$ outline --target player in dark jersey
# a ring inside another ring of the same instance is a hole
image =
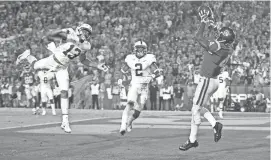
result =
[[[29,64],[27,63],[22,63],[23,71],[20,76],[20,78],[24,84],[26,97],[28,101],[28,103],[27,107],[31,107],[35,109],[36,111],[37,103],[37,93],[35,87],[35,75],[31,72],[31,68]]]
[[[211,95],[216,91],[218,87],[219,81],[217,77],[220,73],[221,68],[224,66],[230,57],[233,50],[231,45],[235,38],[235,35],[232,29],[228,27],[224,27],[220,29],[219,33],[219,37],[215,40],[216,39],[209,39],[203,36],[204,31],[206,24],[210,22],[212,16],[207,16],[210,15],[211,10],[200,10],[199,14],[201,18],[201,23],[199,28],[196,34],[196,40],[205,50],[203,60],[200,71],[200,79],[196,89],[195,94],[193,100],[192,115],[191,126],[191,130],[189,138],[186,143],[179,147],[179,149],[185,151],[193,147],[198,147],[197,137],[199,126],[201,122],[201,114],[210,122],[214,130],[214,141],[217,142],[220,140],[223,125],[215,120],[215,119],[212,115],[207,109],[203,107],[207,102]]]

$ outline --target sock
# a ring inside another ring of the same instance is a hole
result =
[[[217,121],[215,119],[212,114],[208,111],[208,112],[205,113],[204,116],[209,122],[212,126],[213,127],[214,127]]]
[[[193,123],[191,123],[191,130],[189,138],[190,142],[193,143],[197,140],[197,136],[199,127],[200,126]]]
[[[68,112],[69,100],[66,98],[61,98],[61,106],[63,122],[68,122]]]
[[[63,123],[68,122],[69,122],[68,119],[68,114],[63,114],[62,117],[62,122],[65,122]]]
[[[68,114],[69,103],[69,99],[67,98],[61,98],[61,108],[63,116],[64,114]]]
[[[122,117],[121,128],[122,129],[126,128],[127,121],[128,121],[129,110],[129,106],[128,103],[126,107],[123,111]]]
[[[55,112],[55,104],[51,104],[52,112]]]

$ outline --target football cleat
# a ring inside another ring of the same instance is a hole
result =
[[[120,129],[120,131],[119,131],[122,136],[126,133],[126,129]]]
[[[27,50],[25,51],[17,57],[16,64],[17,65],[22,61],[27,58],[30,54],[30,50]]]
[[[221,123],[217,122],[216,123],[214,127],[213,126],[214,130],[214,133],[215,131],[214,136],[214,141],[217,142],[221,139],[222,134],[222,130],[223,126]]]
[[[69,125],[69,122],[62,122],[61,127],[66,133],[71,133],[71,129]]]
[[[198,147],[198,145],[199,145],[197,141],[196,141],[193,143],[191,143],[189,139],[186,141],[186,143],[179,147],[179,150],[185,151],[193,147]]]

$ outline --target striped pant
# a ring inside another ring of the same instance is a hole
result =
[[[196,89],[193,100],[193,105],[196,105],[201,107],[205,105],[208,101],[211,95],[215,93],[218,88],[219,82],[220,81],[216,78],[209,78],[200,76],[199,82]]]

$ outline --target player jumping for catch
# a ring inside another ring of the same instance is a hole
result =
[[[108,69],[105,65],[97,62],[89,61],[86,57],[86,52],[91,49],[91,45],[88,41],[91,35],[92,31],[92,27],[88,24],[80,24],[75,30],[71,28],[63,29],[55,31],[49,34],[43,38],[44,42],[48,45],[48,42],[53,42],[60,39],[62,42],[58,47],[49,49],[54,53],[48,57],[42,59],[37,61],[35,57],[30,54],[30,50],[26,51],[17,57],[16,65],[25,59],[28,61],[35,70],[44,70],[44,69],[55,72],[57,82],[61,91],[61,99],[62,121],[61,127],[65,132],[70,133],[71,131],[68,118],[69,98],[68,100],[69,79],[68,70],[67,70],[69,62],[73,59],[79,56],[81,63],[87,66],[91,67],[95,67],[106,72]]]
[[[155,55],[151,54],[147,54],[147,44],[143,41],[137,41],[134,45],[134,50],[135,54],[130,54],[126,56],[125,60],[125,64],[122,68],[121,70],[124,74],[128,73],[129,68],[131,70],[132,80],[131,80],[127,98],[127,103],[122,115],[122,120],[120,130],[120,134],[123,135],[127,132],[130,132],[132,128],[132,122],[139,117],[140,113],[144,106],[148,97],[148,85],[152,79],[156,78],[161,75],[162,71],[162,70],[157,67]],[[129,112],[130,110],[134,110],[133,114],[129,117],[128,118]]]
[[[209,17],[213,17],[211,9],[201,9],[199,13],[201,20],[200,26],[196,34],[196,41],[206,50],[204,53],[203,61],[200,72],[200,79],[196,89],[195,94],[193,100],[192,115],[191,126],[191,130],[190,135],[186,143],[180,146],[179,149],[185,151],[193,147],[197,147],[198,145],[197,138],[199,127],[201,123],[201,114],[209,121],[212,126],[214,130],[214,141],[217,142],[220,140],[222,133],[222,129],[223,125],[215,120],[211,113],[207,109],[203,107],[206,103],[212,94],[217,90],[219,83],[217,77],[220,73],[221,68],[224,66],[232,54],[233,50],[231,45],[235,38],[235,35],[232,29],[228,27],[222,27],[219,31],[219,36],[216,40],[212,39],[205,38],[203,35],[205,29],[205,25],[210,21]]]

